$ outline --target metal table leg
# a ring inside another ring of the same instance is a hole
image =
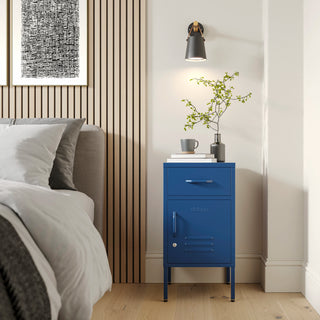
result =
[[[164,297],[163,301],[166,302],[168,301],[168,267],[164,267]]]
[[[235,267],[233,267],[235,266],[231,267],[231,302],[234,302],[235,300]]]
[[[226,269],[226,284],[230,284],[230,269],[228,266]]]

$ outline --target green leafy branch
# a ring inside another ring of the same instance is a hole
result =
[[[208,80],[203,77],[190,79],[190,81],[196,81],[197,85],[202,85],[208,87],[212,90],[213,96],[208,103],[206,103],[208,109],[204,112],[200,112],[196,106],[188,99],[180,100],[184,102],[186,107],[190,109],[191,113],[187,115],[186,122],[184,128],[185,132],[188,129],[193,129],[195,124],[201,123],[207,127],[208,129],[212,129],[219,133],[220,125],[220,119],[229,107],[233,101],[237,100],[243,103],[247,102],[250,97],[253,96],[251,92],[244,96],[239,95],[234,98],[233,95],[234,86],[228,86],[228,82],[232,81],[235,77],[239,76],[239,72],[236,72],[230,75],[226,72],[222,80]]]

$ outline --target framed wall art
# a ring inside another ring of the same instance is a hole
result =
[[[0,85],[2,86],[6,86],[7,84],[7,69],[8,71],[7,62],[7,32],[8,34],[7,25],[7,0],[0,0],[0,9],[1,7],[0,14]]]
[[[58,0],[54,1],[50,0],[13,0],[13,15],[12,19],[13,23],[12,43],[12,84],[15,85],[87,85],[87,0]]]

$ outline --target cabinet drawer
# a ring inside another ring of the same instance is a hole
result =
[[[231,168],[167,168],[167,189],[168,195],[183,195],[187,196],[190,195],[194,196],[199,195],[231,195]]]

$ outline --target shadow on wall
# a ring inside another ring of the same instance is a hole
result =
[[[215,67],[218,71],[221,66],[225,66],[221,69],[222,73],[228,70],[239,71],[239,66],[241,66],[241,72],[244,68],[246,71],[246,76],[255,81],[262,81],[263,77],[264,64],[263,41],[235,36],[235,35],[218,32],[215,28],[209,25],[205,25],[205,32],[204,36],[207,41],[212,43],[211,46],[207,45],[206,48],[208,57],[214,57]],[[238,53],[235,56],[234,52]]]
[[[305,189],[304,194],[304,258],[305,266],[309,265],[308,264],[309,252],[309,238],[308,240],[309,230],[309,194]]]
[[[262,251],[262,179],[262,175],[256,172],[247,169],[237,168],[236,171],[236,254],[252,254],[261,255]]]
[[[306,204],[304,202],[305,195],[303,189],[297,186],[297,182],[290,182],[281,180],[269,174],[268,177],[268,194],[267,223],[268,239],[266,239],[268,244],[268,258],[273,259],[277,259],[297,261],[302,261],[304,257],[304,231],[306,231],[303,226],[305,222],[304,212]],[[282,170],[287,170],[284,166]]]
[[[205,33],[204,36],[206,40],[214,41],[218,39],[219,38],[224,38],[232,41],[236,41],[244,43],[246,43],[254,45],[259,45],[259,46],[263,45],[263,41],[259,40],[255,40],[247,38],[239,37],[233,36],[235,35],[225,34],[217,31],[217,29],[208,24],[206,24],[204,25],[205,29]]]
[[[305,189],[304,194],[304,265],[305,271],[303,272],[302,283],[302,293],[306,296],[308,292],[307,283],[308,283],[307,279],[307,275],[309,259],[309,241],[308,237],[309,233],[309,193]]]

